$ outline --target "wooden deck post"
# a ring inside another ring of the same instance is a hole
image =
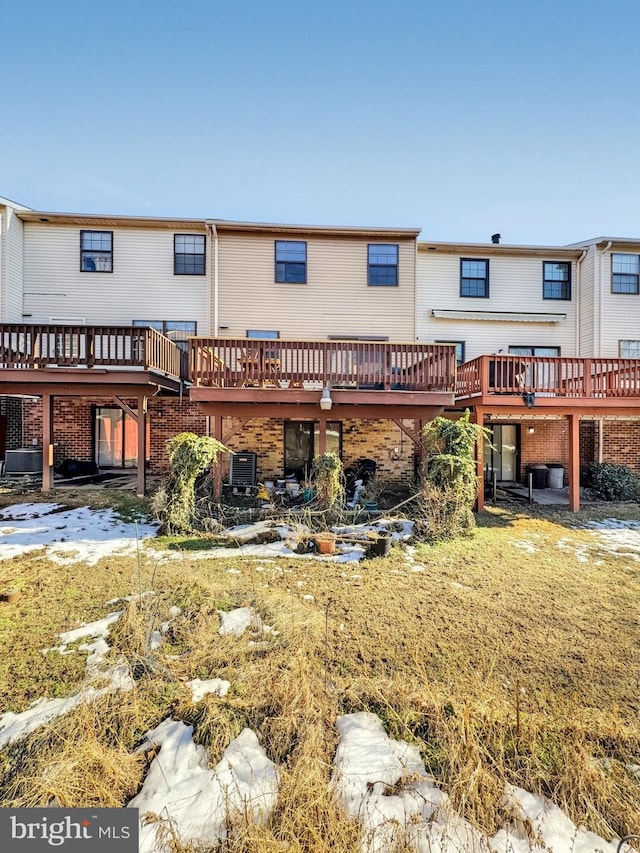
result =
[[[54,396],[49,393],[44,393],[42,398],[43,416],[42,464],[42,492],[47,493],[51,491],[53,486],[53,470],[54,456],[53,433],[53,414]]]
[[[569,483],[569,508],[571,512],[578,512],[580,508],[580,453],[579,432],[580,420],[578,414],[570,414],[568,417],[569,441],[569,469],[568,473]]]
[[[477,482],[477,499],[476,504],[478,513],[484,511],[484,441],[483,437],[479,437],[476,443],[476,460]],[[480,407],[476,407],[474,419],[475,423],[480,427],[484,427],[484,410]]]
[[[137,421],[138,438],[137,447],[137,497],[144,497],[146,490],[146,428],[147,406],[147,397],[143,395],[138,398]]]
[[[326,452],[326,417],[320,417],[319,420],[318,450],[318,454],[322,454]]]
[[[220,463],[219,461],[213,464],[213,487],[214,499],[220,503],[222,496],[222,472]],[[211,423],[213,427],[213,437],[222,443],[223,439],[223,421],[222,416],[212,416]]]

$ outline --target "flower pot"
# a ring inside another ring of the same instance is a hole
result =
[[[390,553],[391,547],[391,536],[387,535],[381,535],[372,541],[368,548],[367,553],[368,557],[375,557],[386,556]]]
[[[8,603],[13,603],[18,600],[21,596],[21,591],[17,589],[7,589],[2,596],[2,600]]]
[[[324,554],[333,554],[335,551],[336,541],[335,537],[331,536],[318,536],[316,540],[319,553]]]

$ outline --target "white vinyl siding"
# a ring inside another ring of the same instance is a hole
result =
[[[227,337],[243,337],[247,329],[278,329],[282,339],[325,339],[329,337],[364,335],[382,336],[398,341],[414,341],[414,299],[415,243],[414,239],[391,239],[400,246],[398,287],[368,287],[368,246],[377,241],[370,237],[319,236],[304,234],[272,234],[226,233],[220,231],[219,238],[219,321]],[[274,280],[274,243],[281,239],[306,241],[306,284],[298,286],[278,284]],[[376,242],[387,244],[392,241],[385,237]]]
[[[612,293],[612,252],[601,253],[602,285],[602,308],[600,316],[601,353],[602,357],[617,357],[619,353],[619,340],[634,340],[640,337],[638,333],[640,326],[640,294]],[[629,246],[628,253],[636,255],[640,254],[640,246]],[[622,253],[618,247],[616,253]]]
[[[3,322],[22,322],[23,304],[23,223],[8,206],[3,212],[0,223],[1,232],[0,251],[0,277],[2,281],[0,316]]]
[[[575,300],[551,303],[543,298],[543,260],[557,260],[552,255],[545,257],[477,255],[479,259],[489,258],[490,298],[460,297],[461,256],[467,259],[477,257],[463,250],[460,254],[419,250],[417,256],[416,286],[417,290],[417,336],[420,341],[465,341],[465,360],[469,361],[481,355],[508,351],[509,346],[528,346],[559,347],[563,355],[575,355]],[[512,321],[477,319],[444,319],[432,317],[433,309],[486,312],[505,312],[547,314],[566,314],[566,320],[557,323]],[[575,261],[571,261],[571,280],[575,282]]]
[[[587,253],[580,266],[579,295],[579,350],[578,355],[583,358],[594,354],[594,329],[595,295],[594,291],[595,283],[595,266],[596,250],[594,246],[589,246]]]
[[[88,325],[111,324],[131,325],[134,318],[151,316],[171,320],[197,321],[199,334],[208,334],[209,276],[188,276],[176,278],[174,274],[174,232],[170,229],[136,228],[104,228],[113,231],[113,272],[108,275],[94,275],[80,272],[80,227],[26,223],[25,228],[25,312],[30,313],[29,323],[47,323],[50,316],[84,316]]]

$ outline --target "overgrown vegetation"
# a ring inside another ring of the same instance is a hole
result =
[[[422,517],[421,532],[429,541],[434,541],[456,537],[469,531],[475,524],[473,512],[477,491],[477,483],[475,454],[476,442],[483,439],[486,430],[470,421],[470,414],[467,409],[464,416],[456,420],[439,417],[429,422],[422,431],[422,439],[425,457],[424,469],[422,477],[420,508]]]
[[[164,532],[169,534],[184,533],[195,530],[203,530],[202,523],[196,512],[196,482],[199,476],[205,473],[211,466],[216,464],[220,453],[230,452],[226,446],[211,436],[201,436],[188,432],[182,432],[166,442],[170,468],[166,486],[160,489],[155,496],[153,506]]]
[[[319,509],[330,512],[338,510],[342,506],[344,499],[344,472],[342,462],[339,456],[333,452],[325,452],[316,457],[313,464],[316,493],[316,502]]]
[[[483,514],[474,537],[417,546],[412,558],[400,549],[346,573],[344,564],[304,560],[216,559],[142,560],[142,587],[156,594],[128,604],[126,615],[112,626],[110,657],[124,656],[134,670],[149,662],[148,633],[170,617],[171,606],[183,609],[131,691],[83,707],[0,753],[0,806],[44,806],[54,800],[65,806],[123,806],[142,783],[150,757],[134,753],[144,733],[170,714],[195,726],[195,740],[207,747],[212,765],[243,726],[251,726],[281,771],[280,799],[271,827],[249,827],[227,846],[234,853],[268,853],[285,847],[293,853],[358,853],[358,827],[344,819],[327,791],[337,739],[334,720],[339,713],[367,710],[379,714],[389,735],[416,743],[429,770],[451,797],[459,812],[490,834],[504,822],[500,804],[505,781],[551,797],[575,821],[607,837],[640,831],[640,784],[632,768],[640,763],[638,624],[634,616],[640,603],[639,565],[603,548],[596,533],[574,529],[576,517],[569,514],[534,518],[491,509]],[[105,615],[104,601],[138,591],[138,569],[134,558],[108,558],[88,572],[82,564],[60,567],[37,555],[4,564],[25,592],[18,603],[0,609],[0,710],[21,711],[40,695],[68,695],[78,688],[84,669],[83,653],[42,655],[39,649],[56,645],[58,632]],[[218,635],[219,611],[251,605],[280,633],[264,646],[250,647],[245,638]],[[226,678],[232,686],[224,700],[211,696],[194,705],[185,681],[194,678]]]
[[[597,499],[608,501],[629,501],[640,502],[640,480],[634,472],[626,466],[610,463],[594,463],[587,464],[581,473],[581,485],[591,490]]]

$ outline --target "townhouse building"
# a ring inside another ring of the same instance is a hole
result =
[[[317,452],[334,448],[351,468],[362,458],[374,460],[383,477],[409,480],[415,471],[421,424],[442,412],[454,417],[468,407],[493,436],[479,452],[479,478],[522,481],[530,464],[554,462],[565,467],[573,509],[577,509],[579,465],[593,459],[622,462],[640,470],[640,325],[640,240],[599,238],[568,246],[517,246],[500,243],[448,243],[419,241],[419,229],[326,227],[186,219],[46,213],[0,199],[0,450],[24,447],[43,451],[44,487],[51,486],[52,466],[67,459],[92,461],[102,468],[138,467],[138,491],[144,490],[144,472],[165,469],[165,440],[184,429],[217,435],[235,451],[257,453],[257,477],[270,480],[288,473],[304,478]]]

